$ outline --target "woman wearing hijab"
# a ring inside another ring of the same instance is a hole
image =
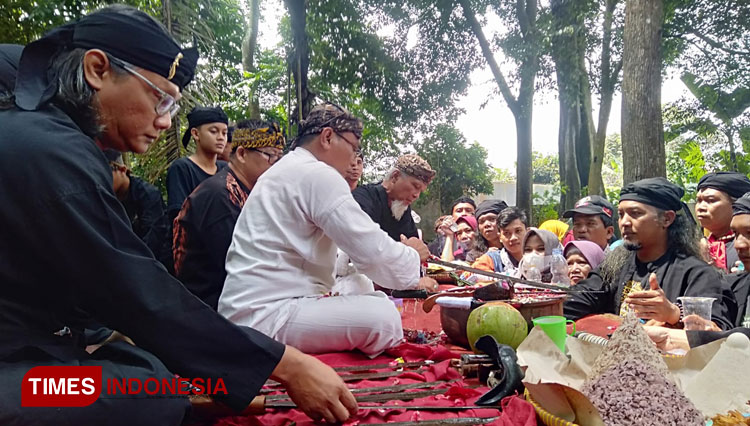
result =
[[[540,230],[544,230],[549,231],[555,234],[563,245],[574,239],[573,238],[572,231],[567,223],[559,220],[554,219],[552,220],[548,220],[542,223],[539,227]]]
[[[523,243],[524,257],[519,268],[522,272],[525,269],[523,264],[529,260],[528,255],[533,254],[543,257],[544,261],[541,273],[542,282],[550,282],[551,278],[550,265],[550,260],[554,249],[562,247],[557,236],[552,232],[531,227],[524,236]]]
[[[582,280],[588,278],[590,272],[598,267],[605,257],[604,252],[598,244],[589,241],[581,240],[573,241],[566,244],[563,252],[568,264],[568,275],[572,286]]]
[[[456,221],[456,225],[455,238],[459,246],[457,249],[453,250],[452,239],[446,239],[445,246],[441,256],[441,260],[450,261],[457,260],[469,262],[473,262],[475,259],[483,254],[482,250],[477,248],[477,222],[475,216],[461,216]]]

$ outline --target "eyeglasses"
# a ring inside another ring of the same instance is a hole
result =
[[[160,97],[158,102],[155,106],[155,111],[158,116],[162,116],[168,114],[172,117],[176,115],[180,107],[175,98],[158,87],[145,77],[136,71],[134,69],[133,65],[112,56],[108,55],[110,61],[124,69],[128,72],[137,77],[147,84],[150,87],[159,93]]]
[[[340,133],[336,131],[334,131],[338,136],[344,140],[350,145],[351,145],[354,151],[354,154],[358,157],[361,155],[362,151],[361,146],[352,142]]]
[[[279,160],[283,155],[283,153],[281,154],[272,154],[261,150],[256,148],[248,148],[248,149],[259,153],[266,157],[269,164],[273,164]]]

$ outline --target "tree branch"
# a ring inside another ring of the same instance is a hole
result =
[[[723,51],[727,53],[744,56],[750,56],[750,51],[740,51],[732,49],[726,47],[722,44],[696,31],[690,31],[686,34],[691,34],[697,37],[705,42],[711,46],[715,48]]]
[[[516,0],[516,12],[521,32],[524,36],[528,33],[530,25],[529,20],[526,9],[526,5],[524,0]]]
[[[484,56],[487,62],[490,67],[502,95],[512,112],[516,115],[519,111],[519,106],[518,101],[511,91],[504,76],[499,68],[489,44],[477,19],[469,4],[469,0],[457,0],[463,10],[465,17],[470,25],[478,40]]]

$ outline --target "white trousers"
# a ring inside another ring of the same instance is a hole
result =
[[[273,337],[281,342],[292,346],[306,353],[319,353],[345,351],[358,349],[367,355],[373,357],[378,355],[388,348],[398,345],[403,338],[403,333],[400,315],[395,306],[383,292],[372,292],[367,294],[296,299],[297,310]]]

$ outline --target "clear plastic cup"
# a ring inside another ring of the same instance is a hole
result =
[[[683,321],[685,330],[706,330],[711,328],[710,323],[711,319],[712,305],[716,299],[711,297],[679,297],[678,300],[682,303],[683,309]]]

